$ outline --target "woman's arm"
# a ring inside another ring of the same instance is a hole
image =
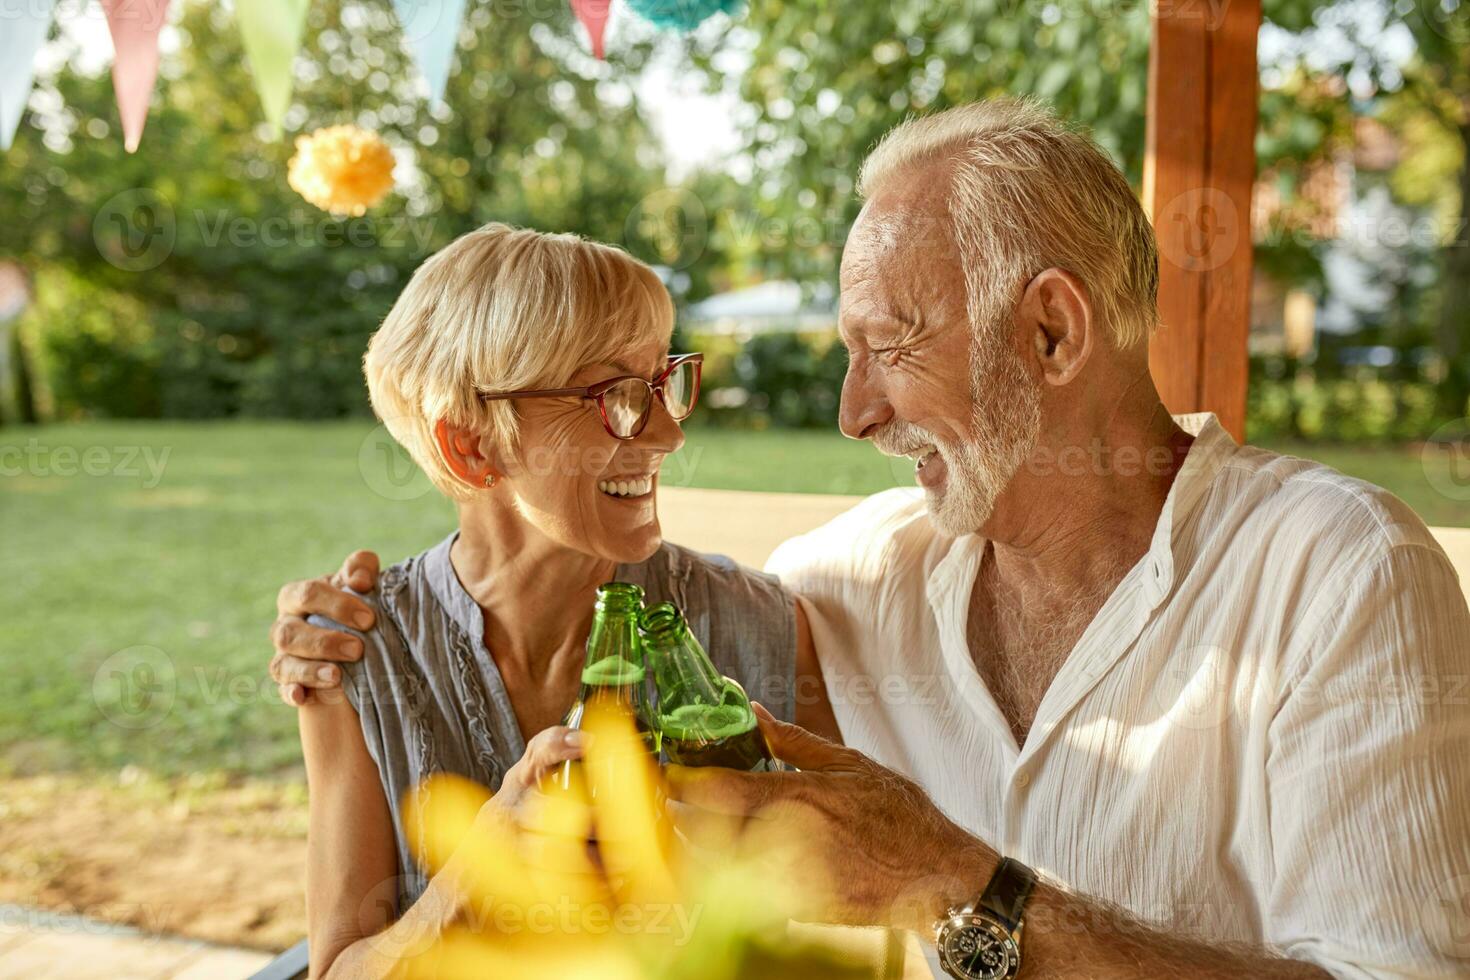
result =
[[[393,821],[375,763],[368,753],[356,711],[340,691],[324,692],[299,708],[298,716],[309,787],[309,821],[306,904],[311,978],[385,977],[399,957],[422,952],[458,912],[458,903],[435,880],[407,913],[394,923],[398,869]]]
[[[310,976],[324,980],[386,977],[400,959],[425,953],[446,928],[457,920],[465,904],[455,883],[459,868],[454,856],[429,881],[422,896],[394,922],[398,872],[394,827],[375,762],[368,753],[356,711],[340,691],[321,691],[298,711],[310,793],[307,875],[307,906]],[[509,816],[545,773],[581,755],[580,733],[555,725],[532,738],[522,758],[506,772],[499,790],[486,806]]]
[[[794,720],[797,725],[834,742],[842,743],[841,733],[829,700],[808,620],[801,602],[798,598],[795,603],[797,631],[796,682]]]

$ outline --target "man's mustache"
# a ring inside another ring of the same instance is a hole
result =
[[[882,453],[889,456],[906,456],[921,446],[932,445],[938,448],[942,448],[940,441],[934,436],[917,425],[902,421],[894,421],[877,430],[871,437],[871,442]]]

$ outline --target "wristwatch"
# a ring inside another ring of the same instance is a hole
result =
[[[1024,908],[1036,882],[1036,872],[1020,862],[1008,858],[1002,860],[983,892],[966,906],[949,908],[936,926],[936,945],[941,967],[955,980],[1008,980],[1017,976],[1021,965],[1021,938]]]

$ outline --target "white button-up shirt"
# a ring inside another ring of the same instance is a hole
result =
[[[805,602],[829,692],[846,743],[918,781],[948,816],[996,848],[1077,892],[1114,902],[1157,926],[1206,938],[1268,944],[1344,977],[1470,976],[1470,617],[1455,571],[1418,516],[1391,494],[1315,463],[1237,445],[1210,414],[1178,419],[1196,438],[1169,493],[1148,552],[1125,576],[1085,631],[1046,693],[1024,746],[1019,746],[977,671],[967,644],[967,614],[986,541],[977,536],[945,537],[928,522],[921,492],[906,489],[877,494],[821,528],[781,545],[768,564]]]

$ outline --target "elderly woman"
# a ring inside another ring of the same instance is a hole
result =
[[[493,223],[458,239],[420,267],[369,345],[364,367],[374,410],[433,482],[457,503],[459,528],[440,544],[385,571],[361,601],[342,593],[328,605],[344,623],[371,612],[375,625],[350,635],[362,644],[362,657],[341,662],[346,696],[308,699],[298,714],[310,789],[307,901],[312,976],[383,974],[406,948],[394,938],[433,935],[458,913],[451,887],[417,867],[400,818],[404,794],[434,772],[458,773],[498,790],[491,806],[512,807],[545,770],[579,754],[577,735],[558,724],[575,700],[597,586],[612,579],[637,583],[651,600],[677,601],[723,671],[739,680],[775,715],[830,734],[835,732],[801,611],[774,578],[662,541],[655,497],[661,462],[684,443],[679,425],[695,407],[701,356],[669,354],[673,315],[670,299],[652,270],[613,247]],[[354,642],[285,616],[277,628],[312,635],[316,644]],[[280,681],[300,680],[279,657],[272,668]]]

